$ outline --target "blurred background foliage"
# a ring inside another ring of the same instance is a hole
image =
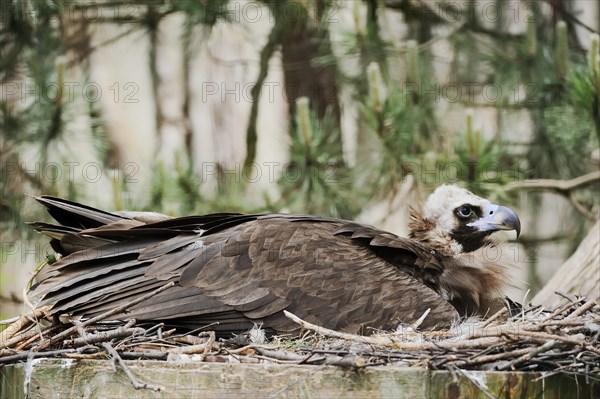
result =
[[[256,127],[269,64],[277,53],[281,60],[289,110],[288,120],[289,162],[276,179],[276,195],[253,193],[254,199],[248,202],[248,179],[220,179],[215,193],[202,192],[203,180],[189,145],[169,165],[156,156],[149,191],[142,201],[129,201],[127,178],[113,179],[112,189],[113,207],[181,214],[229,210],[248,212],[302,212],[354,218],[365,208],[397,191],[410,173],[425,190],[444,182],[458,182],[477,193],[515,203],[518,191],[505,189],[507,184],[525,179],[571,179],[598,169],[593,156],[600,140],[600,68],[597,27],[588,27],[573,11],[573,2],[565,0],[520,2],[525,26],[514,34],[509,11],[491,23],[475,16],[476,2],[429,2],[402,0],[369,0],[349,2],[329,0],[264,0],[253,3],[271,13],[269,31],[257,57],[259,69],[250,92],[252,102],[247,122],[239,122],[245,132],[245,155],[237,172],[252,176],[261,131]],[[110,140],[101,108],[92,100],[82,109],[66,99],[65,71],[77,67],[82,73],[81,82],[89,82],[90,55],[97,49],[90,44],[89,24],[117,24],[128,28],[121,35],[95,46],[108,46],[137,31],[149,36],[147,60],[153,88],[157,125],[164,119],[160,105],[158,57],[161,22],[172,13],[185,16],[180,42],[188,62],[195,50],[198,28],[208,35],[219,24],[240,24],[233,12],[240,2],[232,0],[171,0],[113,1],[16,0],[2,3],[0,23],[0,85],[6,94],[13,83],[26,81],[35,86],[49,88],[50,94],[19,102],[4,94],[0,99],[1,188],[2,232],[4,242],[31,234],[24,221],[45,217],[40,209],[24,209],[24,194],[53,194],[80,201],[83,182],[68,179],[67,184],[56,184],[58,170],[44,167],[50,155],[66,164],[77,151],[74,140],[91,141],[103,168],[122,177],[129,173],[122,162],[113,170],[118,147]],[[502,94],[491,105],[500,111],[524,111],[530,120],[531,138],[525,143],[514,143],[500,131],[491,136],[474,127],[473,118],[482,107],[491,107],[482,88],[493,86]],[[573,231],[568,235],[575,245],[598,207],[598,182],[576,192],[578,208],[571,211]],[[342,89],[360,106],[354,122],[359,133],[354,159],[347,158],[342,110]],[[427,88],[439,91],[432,48],[443,39],[453,57],[448,62],[449,83],[442,105],[439,96],[428,95]],[[350,8],[353,19],[332,38],[331,16],[342,7]],[[449,105],[459,105],[462,129],[449,130],[440,109]],[[88,136],[73,138],[68,129],[81,113],[86,115]],[[41,167],[33,168],[23,159],[24,148],[37,154]],[[471,88],[474,95],[452,100],[453,87]],[[404,24],[402,35],[389,17],[390,13],[400,14]],[[101,9],[121,10],[90,19],[81,17]],[[497,0],[488,2],[507,12],[508,2]],[[433,176],[416,169],[452,171]],[[583,47],[580,34],[591,35],[590,46]],[[185,143],[192,141],[190,129],[185,129]],[[226,175],[232,171],[216,170],[217,175]],[[536,237],[530,236],[527,245],[534,245]],[[533,213],[539,211],[534,200]]]

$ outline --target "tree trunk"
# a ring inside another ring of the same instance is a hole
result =
[[[600,221],[597,221],[574,253],[556,272],[544,287],[531,301],[535,304],[541,304],[549,308],[554,308],[563,302],[562,298],[554,293],[555,291],[586,296],[589,299],[600,299]]]

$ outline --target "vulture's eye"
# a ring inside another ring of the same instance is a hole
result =
[[[473,213],[473,210],[470,208],[472,207],[464,206],[459,206],[455,211],[456,215],[461,218],[465,219],[470,217]]]

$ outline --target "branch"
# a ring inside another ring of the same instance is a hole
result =
[[[38,358],[42,358],[59,357],[66,354],[70,353],[74,353],[77,351],[74,349],[59,349],[59,350],[40,352],[31,352],[27,351],[18,353],[14,355],[2,357],[0,359],[0,364],[8,364],[19,361],[25,360],[29,358],[35,359]]]
[[[531,359],[540,354],[549,351],[557,345],[557,341],[553,340],[549,340],[540,346],[532,348],[528,352],[517,358],[506,362],[496,366],[496,370],[503,371],[508,369],[512,369],[513,367]]]
[[[573,207],[584,216],[588,219],[593,221],[597,221],[597,216],[592,212],[585,208],[585,206],[578,201],[572,193],[568,194],[568,199]]]
[[[252,102],[249,120],[246,135],[246,158],[244,164],[244,168],[248,167],[254,162],[256,155],[257,131],[256,123],[258,118],[259,104],[263,85],[268,73],[269,62],[275,51],[276,47],[280,42],[281,32],[281,22],[276,20],[274,25],[268,37],[267,42],[260,53],[260,67],[259,74],[255,83],[251,90],[251,96]]]
[[[26,340],[28,340],[38,335],[41,337],[45,334],[51,333],[59,327],[57,326],[49,326],[40,331],[35,328],[31,328],[25,332],[19,334],[15,336],[0,343],[0,349],[7,348],[20,343]]]
[[[506,191],[522,190],[541,191],[550,191],[555,192],[567,198],[575,209],[589,220],[596,221],[599,217],[587,209],[575,198],[573,192],[576,190],[600,181],[600,171],[596,171],[568,180],[540,179],[526,180],[522,182],[513,182],[503,186]]]
[[[162,386],[144,383],[140,383],[135,377],[129,369],[121,357],[115,349],[107,342],[103,342],[102,345],[116,362],[117,362],[131,382],[135,389],[150,389],[156,391],[163,391],[164,389]]]
[[[110,341],[117,338],[121,338],[126,337],[143,334],[145,330],[139,327],[133,328],[120,327],[113,330],[92,334],[88,334],[83,337],[77,338],[70,340],[65,340],[64,343],[65,346],[72,346],[76,348],[87,345],[92,345],[99,342]]]
[[[377,346],[385,346],[405,350],[433,350],[442,348],[445,349],[456,350],[462,348],[472,348],[493,345],[500,334],[490,335],[484,335],[477,339],[467,339],[456,341],[453,339],[448,341],[426,342],[411,342],[400,336],[396,336],[389,334],[378,336],[364,336],[341,332],[318,326],[305,321],[288,311],[284,310],[285,316],[301,326],[303,329],[315,332],[323,336],[356,342]]]
[[[522,182],[513,182],[503,186],[506,191],[522,190],[541,191],[553,191],[566,196],[572,191],[579,189],[596,182],[600,180],[600,171],[596,171],[569,180],[537,179],[526,180]]]
[[[591,33],[600,33],[599,31],[590,26],[586,24],[574,15],[566,10],[564,6],[557,4],[557,2],[553,0],[542,0],[547,3],[557,12],[562,16],[566,17],[569,20],[585,29]]]
[[[362,336],[348,333],[340,332],[312,324],[301,319],[292,313],[284,310],[284,315],[306,330],[312,331],[318,334],[329,337],[334,338],[374,345],[380,345],[385,346],[394,344],[393,340],[386,337],[374,337]]]
[[[584,314],[589,310],[591,309],[597,304],[595,299],[590,299],[579,308],[571,314],[564,319],[567,320],[572,320]]]
[[[16,321],[0,333],[0,342],[3,346],[7,340],[11,338],[25,327],[33,322],[34,319],[42,318],[46,316],[51,307],[52,306],[45,306],[40,308],[33,311],[26,315],[20,316],[17,321]]]

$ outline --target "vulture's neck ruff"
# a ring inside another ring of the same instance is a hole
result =
[[[492,243],[489,236],[494,232],[501,230],[515,230],[518,236],[520,232],[520,222],[516,214],[508,208],[492,204],[488,200],[481,198],[462,188],[452,185],[442,185],[428,197],[421,212],[411,209],[411,220],[409,224],[411,238],[418,240],[445,255],[453,257],[458,257],[465,253],[469,253]]]
[[[489,237],[494,232],[501,230],[515,230],[518,236],[520,232],[520,222],[516,214],[508,208],[496,205],[457,186],[445,185],[435,190],[427,199],[421,211],[411,210],[410,237],[422,243],[443,255],[453,259],[453,263],[448,261],[434,289],[462,315],[486,317],[493,314],[505,306],[502,289],[507,283],[506,267],[502,264],[490,261],[479,253],[469,254],[494,242]]]

